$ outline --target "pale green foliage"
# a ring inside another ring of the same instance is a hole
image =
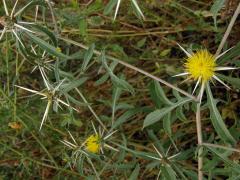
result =
[[[166,1],[159,5],[156,0],[111,0],[106,2],[98,0],[83,4],[73,0],[68,3],[39,0],[12,2],[3,0],[0,6],[2,33],[0,44],[1,48],[0,56],[1,60],[0,114],[2,122],[0,144],[0,177],[8,179],[14,178],[27,179],[34,177],[55,178],[114,179],[164,179],[168,180],[181,179],[197,179],[196,154],[202,149],[203,165],[204,175],[210,179],[235,179],[240,176],[238,161],[240,160],[236,145],[239,141],[239,115],[231,116],[233,109],[227,109],[227,115],[223,116],[223,109],[234,100],[234,96],[239,96],[240,81],[234,70],[223,75],[217,74],[223,81],[233,87],[232,91],[220,90],[221,84],[211,86],[207,83],[203,90],[196,86],[196,94],[201,94],[201,98],[191,94],[195,84],[188,83],[183,86],[180,79],[171,77],[184,69],[183,60],[179,50],[183,49],[187,55],[191,55],[190,51],[173,44],[182,39],[190,37],[193,41],[187,45],[193,51],[202,47],[195,42],[205,42],[206,34],[211,33],[209,46],[220,40],[214,38],[218,16],[224,4],[222,0],[214,1],[211,9],[204,10],[205,14],[213,16],[214,22],[195,15],[194,11],[184,3],[173,1]],[[233,67],[239,67],[240,63],[234,59],[239,58],[240,43],[219,58],[218,62],[223,68],[229,64]],[[201,100],[200,115],[202,126],[203,144],[197,144],[196,122],[197,106]],[[86,138],[94,134],[98,136],[98,150],[91,152],[86,151]],[[8,18],[10,10],[16,6],[16,17]],[[198,9],[202,5],[207,6],[204,2],[193,1]],[[235,121],[228,121],[226,117],[234,117]],[[8,126],[9,122],[18,122]],[[159,12],[154,11],[154,8],[159,8]],[[104,15],[112,15],[110,19]],[[18,24],[13,27],[11,23]],[[206,48],[215,49],[211,46]]]

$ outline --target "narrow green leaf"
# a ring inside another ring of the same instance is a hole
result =
[[[75,104],[79,106],[88,106],[89,104],[82,102],[81,102],[78,100],[77,100],[71,96],[67,93],[64,93],[64,95],[66,98],[66,99]]]
[[[45,41],[36,36],[31,33],[28,33],[27,36],[29,36],[33,42],[34,42],[40,46],[41,48],[45,50],[52,55],[60,58],[70,59],[70,57],[58,51],[57,48],[51,45]]]
[[[37,24],[32,24],[34,25],[29,25],[32,27],[46,34],[51,40],[54,46],[57,47],[58,43],[57,44],[57,40],[55,36],[52,32],[47,29],[49,28],[46,28]]]
[[[220,11],[224,4],[225,0],[215,0],[215,1],[210,10],[211,13],[213,13],[213,16],[215,27],[217,27],[217,16],[219,11]]]
[[[102,84],[108,80],[109,76],[109,74],[104,74],[101,78],[96,81],[95,81],[94,85],[97,86]]]
[[[118,164],[119,163],[112,164],[110,165],[109,163],[109,168],[112,168],[110,169],[114,168],[120,170],[128,170],[133,168],[135,164],[135,162],[130,162],[126,164],[122,163]]]
[[[116,75],[112,74],[110,74],[113,84],[118,87],[124,90],[126,90],[133,94],[135,93],[134,88],[126,81],[117,77]]]
[[[211,90],[209,86],[209,84],[207,84],[207,90],[208,104],[210,111],[210,118],[215,129],[217,133],[222,140],[227,143],[235,144],[236,142],[235,140],[230,133],[227,128],[216,106],[216,100],[213,98]]]
[[[135,93],[134,88],[126,81],[117,77],[113,72],[111,68],[110,69],[106,62],[105,52],[103,51],[100,57],[101,61],[102,61],[103,65],[107,71],[110,76],[112,81],[114,85],[124,90],[131,92],[133,94]]]
[[[131,0],[132,3],[135,10],[135,13],[143,19],[145,19],[145,18],[142,11],[141,10],[136,0]]]
[[[140,48],[144,46],[146,42],[147,38],[145,37],[143,38],[137,42],[137,47]]]
[[[112,122],[116,121],[115,120],[115,112],[118,110],[116,108],[118,99],[120,98],[122,91],[121,89],[117,87],[113,87],[112,102],[112,106],[111,104],[112,110]]]
[[[85,36],[87,33],[87,25],[88,27],[86,18],[82,18],[81,20],[80,18],[79,25],[79,29],[80,35]]]
[[[82,67],[82,71],[85,71],[87,67],[87,66],[89,63],[92,57],[94,52],[95,44],[92,44],[85,53],[83,62]]]
[[[155,84],[154,81],[152,81],[149,86],[149,91],[151,99],[154,103],[157,108],[161,108],[163,105],[162,101],[160,101],[160,98],[159,98],[155,88]]]
[[[224,55],[218,59],[218,64],[222,64],[221,65],[228,61],[229,61],[234,58],[238,56],[239,56],[240,47],[240,43],[239,43],[235,46],[228,52]],[[233,63],[235,62],[233,61],[232,61]]]
[[[171,124],[171,113],[168,113],[163,119],[163,127],[167,134],[170,136],[172,135]]]
[[[211,147],[207,146],[206,146],[208,150],[209,150],[214,154],[218,156],[223,162],[231,166],[234,171],[240,173],[240,165],[236,163],[235,163],[226,157],[221,154],[223,153],[221,153],[217,150]]]
[[[188,179],[195,179],[193,180],[197,179],[196,180],[198,179],[198,175],[195,171],[191,170],[187,170],[183,168],[184,173],[188,176]]]
[[[164,91],[160,85],[161,84],[157,81],[154,81],[154,85],[157,96],[161,102],[162,101],[164,104],[168,105],[172,105],[175,104],[171,102],[166,96]]]
[[[114,142],[111,143],[113,144],[124,150],[125,150],[133,154],[133,155],[146,159],[151,160],[153,159],[148,156],[154,156],[154,154],[152,153],[146,153],[148,152],[134,150],[120,144],[118,144]]]
[[[134,170],[129,178],[129,180],[137,180],[138,178],[138,177],[140,170],[140,166],[141,165],[137,164]]]
[[[178,91],[177,91],[173,89],[172,92],[174,96],[175,96],[178,101],[180,101],[182,98]]]
[[[216,75],[225,81],[231,84],[237,88],[240,89],[240,79],[239,78],[235,78],[227,76],[220,74],[218,74]]]
[[[186,121],[187,119],[183,112],[183,106],[179,106],[178,108],[177,106],[176,113],[177,118],[183,121]]]
[[[85,156],[81,156],[83,157],[78,159],[78,163],[76,163],[76,165],[78,172],[82,175],[85,173],[83,172],[84,166],[84,162]]]
[[[115,129],[125,122],[130,118],[139,112],[141,112],[141,109],[139,108],[135,108],[137,109],[132,109],[127,111],[118,118],[114,123],[112,127],[114,129]]]
[[[149,129],[147,130],[148,136],[152,141],[152,143],[153,141],[155,145],[159,152],[164,155],[166,151],[163,146],[163,142],[161,141],[160,140],[158,136],[156,136],[156,135],[152,129]]]
[[[61,90],[65,92],[66,93],[73,89],[78,87],[84,83],[89,78],[85,77],[83,77],[77,80],[72,81],[68,83],[64,84],[61,86]]]
[[[184,174],[183,169],[180,165],[179,167],[177,163],[172,163],[171,165],[174,170],[176,173],[177,174],[182,177],[180,178],[183,180],[188,180],[188,179]]]
[[[108,75],[110,74],[105,73],[107,74],[105,74],[99,79],[95,82],[96,87],[98,85],[100,85],[107,81],[110,76]],[[118,62],[113,61],[110,65],[109,67],[111,70],[112,72],[114,70],[118,63]]]
[[[154,111],[147,115],[144,121],[144,123],[143,128],[144,128],[153,124],[159,121],[167,114],[179,106],[180,106],[192,100],[189,98],[183,98],[182,100],[177,102],[172,105],[171,106],[160,109],[158,109]]]
[[[176,180],[176,172],[172,169],[170,165],[166,164],[167,165],[161,166],[161,171],[163,175],[163,177],[167,180]]]
[[[106,6],[103,13],[105,14],[103,15],[107,15],[110,14],[114,7],[117,3],[117,0],[110,0]]]

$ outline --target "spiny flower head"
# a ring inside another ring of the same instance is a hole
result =
[[[100,141],[100,136],[97,134],[95,134],[90,136],[86,139],[86,143],[85,146],[86,150],[92,153],[99,153],[101,144]]]
[[[188,80],[189,79],[193,79],[197,82],[193,90],[193,94],[200,84],[201,88],[198,95],[198,99],[201,101],[204,91],[206,85],[209,81],[214,79],[222,84],[229,89],[230,89],[222,80],[218,78],[216,72],[226,70],[230,70],[237,69],[234,67],[219,67],[216,62],[219,58],[229,51],[231,48],[228,50],[216,56],[211,54],[208,50],[198,50],[194,53],[191,53],[186,50],[181,46],[178,44],[179,46],[184,52],[187,56],[186,61],[184,65],[185,72],[175,75],[175,77],[178,76],[189,76]]]
[[[190,78],[192,78],[195,80],[201,79],[202,82],[206,82],[208,81],[214,76],[215,72],[216,62],[215,64],[215,59],[214,55],[213,55],[206,50],[199,50],[191,56],[186,59],[186,63],[184,64],[185,70],[185,71],[189,73]]]

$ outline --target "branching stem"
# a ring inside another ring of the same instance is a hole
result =
[[[151,78],[179,92],[197,102],[199,101],[198,98],[197,98],[189,93],[171,84],[164,80],[149,73],[141,69],[130,64],[119,59],[115,58],[111,56],[106,56],[106,58],[110,60],[115,61],[124,66],[134,70]],[[60,39],[67,42],[75,45],[82,48],[87,50],[89,47],[77,42],[70,39],[65,38],[61,37],[58,38]],[[99,55],[101,55],[101,52],[94,50],[94,54]]]

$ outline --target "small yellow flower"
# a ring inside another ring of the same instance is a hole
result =
[[[201,82],[201,87],[199,92],[198,99],[201,101],[204,91],[206,85],[209,81],[214,79],[222,84],[226,87],[230,89],[224,82],[217,77],[216,72],[219,71],[237,69],[233,67],[221,67],[217,66],[217,60],[228,51],[228,50],[217,56],[213,55],[207,50],[203,50],[203,49],[199,50],[194,53],[190,53],[181,46],[178,44],[179,46],[184,52],[187,56],[186,61],[184,65],[185,72],[174,76],[188,76],[190,77],[187,79],[192,79],[196,81],[196,84],[193,90],[193,94]]]
[[[101,146],[100,141],[100,136],[97,134],[89,136],[86,140],[86,145],[85,143],[86,150],[92,153],[99,153],[100,149],[100,144]]]
[[[214,76],[215,72],[216,63],[215,62],[215,57],[210,53],[206,50],[200,50],[190,56],[186,60],[188,61],[184,64],[185,70],[185,71],[189,73],[190,78],[194,78],[192,79],[197,80],[200,78],[202,82],[206,82],[208,81]]]

